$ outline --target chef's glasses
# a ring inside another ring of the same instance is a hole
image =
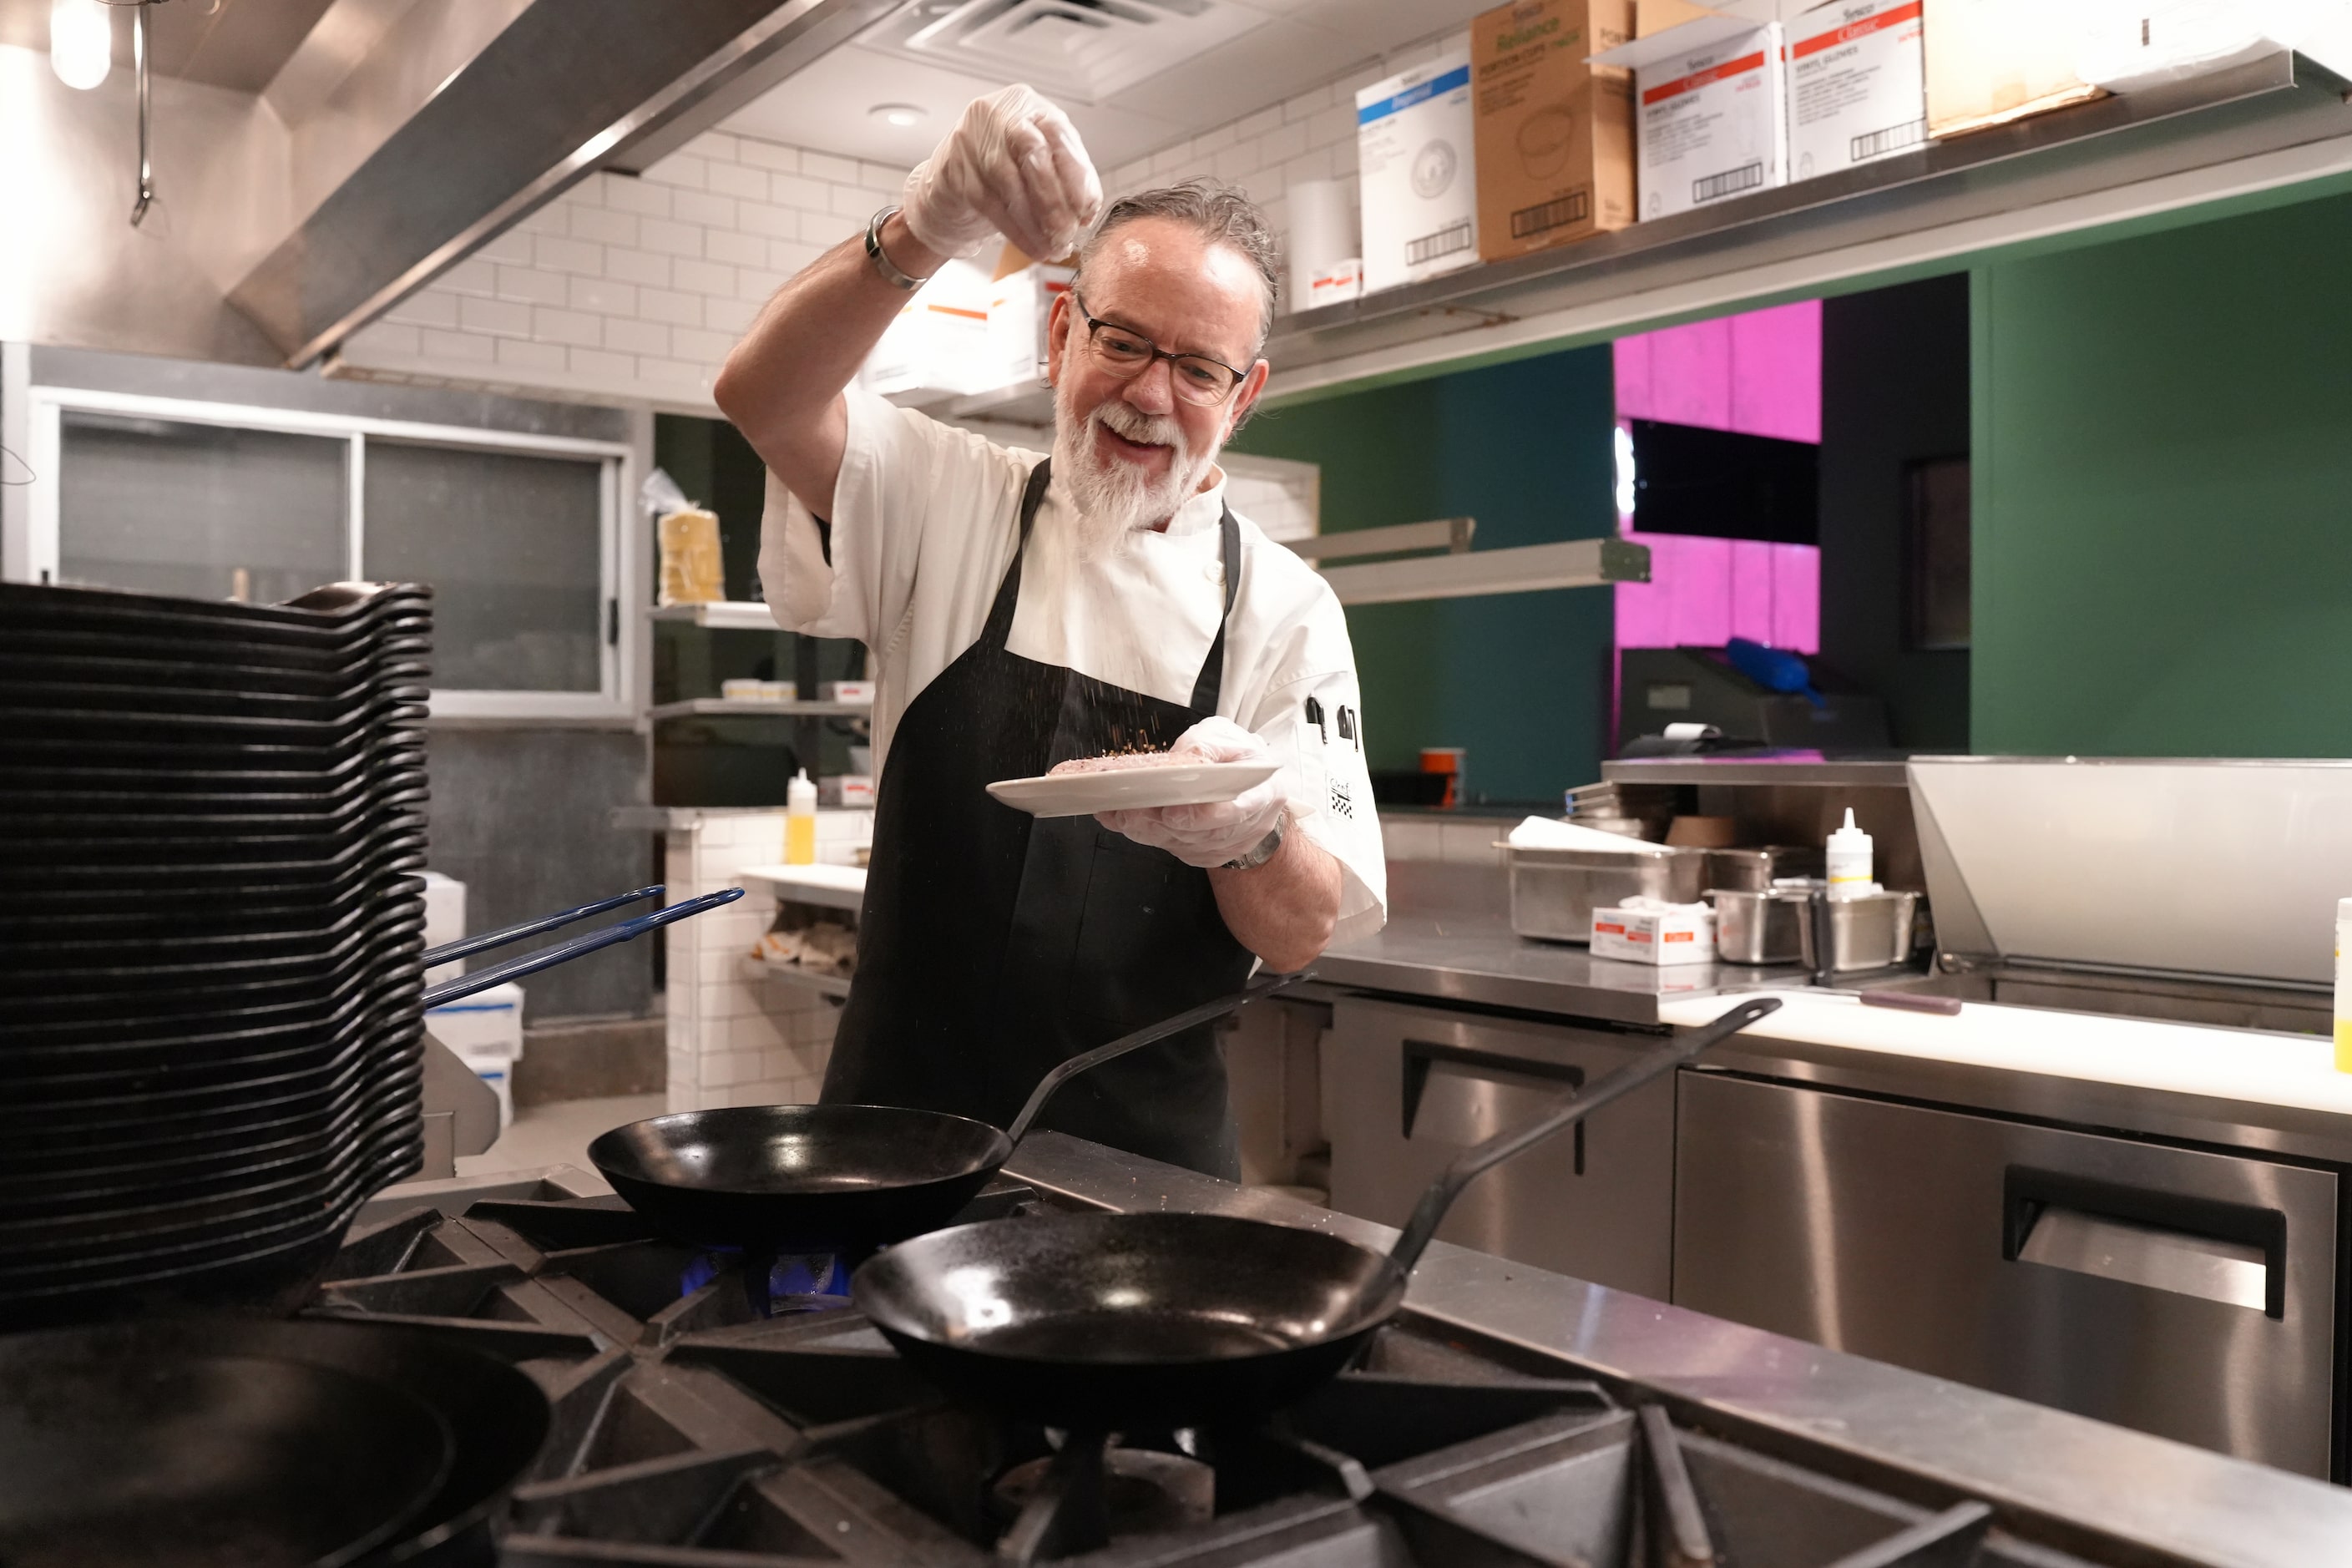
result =
[[[1203,354],[1170,353],[1131,330],[1093,318],[1074,289],[1068,297],[1087,328],[1094,358],[1108,373],[1123,381],[1138,377],[1156,360],[1165,359],[1171,364],[1171,385],[1175,395],[1195,405],[1216,405],[1228,399],[1247,373]]]

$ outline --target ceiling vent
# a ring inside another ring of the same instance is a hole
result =
[[[1248,32],[1267,19],[1263,14],[1230,0],[914,0],[866,33],[861,42],[900,56],[998,82],[1025,81],[1048,95],[1093,104]]]

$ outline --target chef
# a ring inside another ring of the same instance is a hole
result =
[[[833,1045],[824,1100],[925,1107],[1004,1124],[1048,1069],[1077,1053],[1243,986],[1255,967],[1297,971],[1332,942],[1377,931],[1386,917],[1383,857],[1365,769],[1359,684],[1343,613],[1322,578],[1230,507],[1217,456],[1263,392],[1276,277],[1274,237],[1239,194],[1195,184],[1144,192],[1108,205],[1076,130],[1058,109],[1024,86],[976,100],[891,205],[782,286],[723,366],[715,396],[771,470],[759,566],[779,625],[806,635],[862,639],[876,656],[874,749],[880,782],[856,976]],[[1077,279],[1054,304],[1047,334],[1056,419],[1050,457],[1017,450],[888,404],[850,384],[911,292],[949,258],[974,255],[997,233],[1033,257],[1079,256]],[[1239,1173],[1222,1056],[1206,1026],[1072,1079],[1039,1124],[1231,1179]],[[1039,819],[996,803],[985,784],[1042,774],[1064,761],[1173,746],[1218,761],[1277,763],[1274,777],[1225,803]]]

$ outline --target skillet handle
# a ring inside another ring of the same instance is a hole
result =
[[[662,885],[654,885],[430,949],[423,954],[421,962],[426,969],[503,945],[634,902],[661,897],[666,889]]]
[[[639,917],[426,988],[422,1005],[428,1009],[635,937],[742,898],[746,889],[730,888],[677,903],[650,915]]]
[[[1016,1145],[1053,1094],[1070,1078],[1129,1052],[1213,1019],[1242,1005],[1312,978],[1313,970],[1263,978],[1240,993],[1203,1004],[1182,1014],[1123,1037],[1060,1063],[1046,1074],[1006,1131],[1008,1141]]]
[[[1661,1049],[1642,1056],[1585,1089],[1562,1097],[1549,1112],[1528,1125],[1501,1132],[1463,1152],[1427,1187],[1390,1254],[1400,1273],[1410,1273],[1453,1202],[1471,1181],[1496,1164],[1580,1121],[1602,1106],[1658,1078],[1780,1007],[1780,1000],[1768,997],[1743,1004],[1712,1024]]]

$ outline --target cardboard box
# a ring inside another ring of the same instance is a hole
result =
[[[1367,294],[1477,263],[1475,128],[1466,38],[1428,64],[1389,78],[1356,94],[1363,247],[1363,289]]]
[[[869,775],[848,774],[822,776],[818,782],[820,805],[836,807],[869,807],[876,804],[876,781]]]
[[[822,681],[819,685],[819,700],[826,702],[870,704],[875,699],[875,684],[872,680]]]
[[[1780,23],[1757,25],[1744,18],[1711,14],[1604,52],[1595,64],[1630,67],[1634,73],[1639,211],[1645,222],[1786,183],[1786,79]]]
[[[999,385],[990,351],[989,310],[994,285],[987,270],[969,259],[951,258],[906,301],[860,370],[860,380],[869,391],[913,405],[992,389]]]
[[[1363,271],[1360,258],[1349,258],[1320,269],[1312,276],[1302,308],[1310,309],[1358,299],[1363,291]]]
[[[1628,41],[1632,24],[1630,0],[1519,0],[1480,15],[1473,24],[1471,52],[1475,126],[1479,251],[1483,259],[1498,261],[1625,226],[1634,220],[1632,82],[1624,69],[1590,65],[1586,57]]]
[[[994,280],[987,305],[987,364],[981,391],[1041,383],[1045,375],[1048,358],[1048,329],[1053,301],[1069,289],[1076,274],[1072,267],[1033,262]]]
[[[1591,947],[1591,956],[1665,966],[1714,962],[1717,952],[1714,910],[1704,905],[1662,905],[1644,907],[1632,905],[1594,910]]]
[[[1634,37],[1645,37],[1687,22],[1715,15],[1711,7],[1692,3],[1692,0],[1635,0]]]
[[[1787,104],[1791,178],[1804,180],[1899,153],[1926,141],[1923,0],[1834,0],[1787,24]]]
[[[2049,5],[2045,0],[1924,0],[1926,36],[1926,98],[1929,136],[1941,139],[2014,121],[2101,96],[2103,90],[2079,79],[2073,68],[2074,30],[2071,7]]]

